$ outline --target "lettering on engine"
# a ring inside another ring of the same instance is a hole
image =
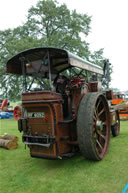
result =
[[[27,114],[28,118],[46,118],[46,117],[44,112],[28,112]]]

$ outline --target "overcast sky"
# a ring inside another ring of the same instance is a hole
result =
[[[71,0],[57,0],[61,3],[66,3],[69,9],[75,9],[81,13],[86,13],[92,17],[91,28],[91,32],[87,40],[90,44],[91,50],[97,50],[104,47],[104,56],[109,59],[113,66],[112,82],[111,85],[112,87],[121,89],[122,90],[128,90],[128,53],[127,55],[128,49],[128,0]],[[0,5],[0,31],[9,28],[13,28],[18,26],[25,22],[28,9],[33,5],[36,5],[37,0],[1,0]]]

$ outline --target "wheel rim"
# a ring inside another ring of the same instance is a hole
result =
[[[106,153],[108,148],[109,142],[110,133],[109,130],[109,117],[108,104],[107,106],[106,101],[102,95],[100,95],[97,99],[94,109],[93,121],[92,136],[92,137],[94,141],[95,150],[99,157],[102,159]]]

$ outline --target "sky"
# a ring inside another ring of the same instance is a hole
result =
[[[69,0],[57,0],[61,3],[65,3],[70,10],[76,9],[77,13],[86,13],[90,16],[92,16],[91,28],[91,32],[87,38],[87,42],[90,43],[90,49],[93,51],[99,50],[100,48],[104,48],[104,54],[105,58],[108,58],[113,67],[112,81],[110,87],[119,88],[121,91],[128,90],[128,62],[127,58],[128,54],[127,55],[128,49],[128,9],[128,0]],[[23,24],[26,20],[27,13],[29,8],[33,5],[35,6],[38,0],[1,0],[0,5],[0,30],[4,30],[8,28],[13,28]]]

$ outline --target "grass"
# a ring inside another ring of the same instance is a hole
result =
[[[121,121],[121,131],[120,135],[116,138],[111,138],[109,151],[107,155],[103,160],[99,162],[90,161],[83,159],[82,155],[78,155],[74,158],[62,160],[48,160],[32,158],[29,155],[29,149],[24,150],[24,145],[21,140],[22,134],[18,132],[17,126],[17,122],[13,119],[6,120],[0,120],[0,135],[6,132],[19,136],[19,145],[18,149],[12,150],[6,150],[0,147],[0,193],[121,193],[123,189],[128,182],[128,121]]]

